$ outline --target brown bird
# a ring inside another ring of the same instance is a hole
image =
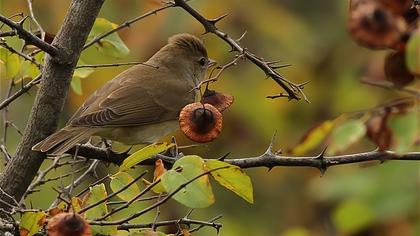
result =
[[[208,58],[206,50],[201,40],[191,34],[177,34],[168,39],[168,43],[149,59],[146,64],[154,66],[136,65],[126,70],[107,83],[88,98],[67,123],[65,127],[33,146],[33,150],[55,154],[62,154],[77,144],[86,140],[91,136],[98,136],[131,145],[156,142],[162,137],[178,129],[178,118],[180,110],[186,105],[195,101],[197,91],[195,87],[204,77],[207,68],[215,62]]]

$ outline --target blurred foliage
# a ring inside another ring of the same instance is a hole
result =
[[[230,16],[220,22],[219,27],[236,39],[246,30],[247,34],[241,42],[243,46],[268,60],[279,60],[293,65],[280,71],[289,80],[298,82],[311,81],[304,90],[312,103],[281,100],[267,100],[265,96],[279,93],[279,88],[250,62],[240,62],[238,66],[229,69],[210,88],[235,95],[235,102],[224,114],[224,127],[221,136],[212,143],[182,150],[186,154],[195,154],[208,158],[216,158],[230,152],[230,157],[244,157],[258,155],[265,151],[272,135],[277,131],[275,146],[299,155],[318,154],[327,143],[334,147],[326,150],[332,154],[372,150],[377,146],[365,137],[364,122],[374,115],[362,112],[362,116],[341,118],[355,111],[366,111],[387,101],[407,95],[403,93],[362,84],[361,79],[384,80],[383,68],[384,51],[371,51],[357,45],[348,34],[346,28],[348,2],[331,0],[317,1],[270,0],[252,1],[193,0],[190,4],[210,19],[228,12]],[[254,183],[254,205],[249,205],[222,188],[215,186],[213,190],[218,201],[210,208],[195,211],[193,216],[204,220],[223,213],[221,235],[270,235],[293,236],[320,235],[418,235],[420,231],[419,221],[420,197],[420,166],[418,162],[386,162],[380,165],[360,166],[356,164],[330,168],[321,179],[317,171],[309,168],[276,168],[267,173],[266,169],[252,169],[247,171]],[[122,30],[83,52],[79,65],[133,61],[144,61],[163,45],[168,37],[178,32],[187,32],[199,35],[203,32],[202,26],[180,9],[174,8],[149,17]],[[76,70],[72,83],[72,89],[62,116],[63,124],[84,100],[99,87],[125,69],[124,67]],[[115,26],[159,6],[155,1],[120,0],[105,2],[90,39]],[[398,141],[392,148],[400,152],[420,150],[419,136],[420,130],[419,101],[416,100],[412,112],[393,115],[387,123]],[[38,70],[6,50],[0,48],[0,95],[4,99],[11,76],[18,82],[26,82],[38,74]],[[36,16],[47,32],[53,34],[57,33],[68,6],[69,0],[56,1],[38,0],[33,3]],[[9,108],[8,117],[20,130],[24,128],[36,92],[31,92],[19,98]],[[210,57],[224,65],[234,58],[234,54],[228,53],[229,47],[213,35],[203,35]],[[52,183],[47,183],[41,191],[32,195],[26,202],[41,208],[47,208],[56,195],[51,189]],[[6,16],[21,12],[27,13],[26,0],[0,0],[0,12]],[[418,73],[418,33],[409,42],[406,57],[409,69]],[[171,202],[160,210],[162,219],[182,217],[188,211],[182,205]],[[6,143],[9,150],[13,153],[21,137],[13,128],[9,128]],[[19,50],[23,47],[23,41],[8,36],[5,42]],[[175,133],[177,143],[184,146],[192,143],[180,133]],[[103,165],[98,174],[114,173],[119,168]],[[214,229],[203,229],[196,235],[215,235]],[[147,214],[132,222],[138,222],[153,219],[154,214]],[[121,217],[136,210],[126,208],[114,217]],[[410,88],[420,91],[420,84],[417,78]],[[137,202],[133,209],[143,209],[148,203]],[[72,178],[64,178],[57,182],[66,186]],[[42,54],[37,54],[36,61],[42,62]],[[123,150],[127,147],[115,144],[116,149]],[[55,171],[50,176],[59,176],[61,172]],[[324,124],[327,120],[335,124]]]

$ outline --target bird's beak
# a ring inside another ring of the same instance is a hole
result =
[[[218,63],[214,60],[209,58],[208,61],[208,68],[209,68],[217,64]]]

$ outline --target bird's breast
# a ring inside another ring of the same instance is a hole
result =
[[[170,121],[166,121],[154,124],[144,125],[139,126],[121,127],[114,127],[104,128],[96,135],[115,141],[120,142],[126,145],[131,145],[153,143],[159,141],[163,137],[179,129],[179,125],[177,120],[172,120]]]

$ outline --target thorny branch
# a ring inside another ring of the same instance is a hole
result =
[[[40,83],[41,82],[42,74],[40,74],[32,80],[26,84],[22,86],[22,88],[13,94],[14,95],[9,96],[4,100],[0,103],[0,110],[4,109],[6,107],[12,102],[23,94],[27,92],[35,85]]]
[[[18,23],[17,23],[2,15],[0,15],[0,21],[7,25],[14,30],[15,30],[18,35],[28,43],[32,44],[36,46],[52,56],[59,56],[60,54],[59,50],[55,47],[45,42],[30,32],[24,29],[22,24]]]
[[[300,157],[279,155],[273,152],[270,146],[264,154],[254,157],[245,157],[233,159],[226,159],[225,162],[235,165],[241,168],[245,168],[264,167],[271,168],[279,166],[312,167],[316,168],[323,172],[329,167],[339,165],[354,163],[373,161],[379,161],[381,162],[390,160],[395,161],[420,161],[420,152],[415,152],[400,154],[390,151],[374,151],[352,154],[331,156],[327,157],[322,153],[316,156],[304,156]],[[78,155],[90,159],[95,159],[120,165],[125,158],[130,155],[126,153],[122,153],[108,152],[104,149],[85,145],[81,145],[79,148]],[[153,165],[157,159],[162,159],[165,163],[173,164],[177,159],[172,157],[161,155],[157,155],[140,163],[140,165]]]
[[[287,80],[276,71],[274,66],[269,65],[273,63],[268,62],[252,53],[245,48],[241,46],[238,41],[228,36],[228,34],[219,30],[216,26],[216,23],[228,15],[224,15],[215,19],[207,19],[190,6],[187,4],[185,0],[175,0],[175,5],[182,8],[202,24],[205,29],[206,33],[209,32],[214,34],[223,40],[232,47],[232,51],[236,51],[242,54],[249,60],[265,72],[266,75],[270,77],[279,85],[285,90],[287,94],[278,97],[286,97],[290,100],[294,99],[299,100],[303,97],[306,102],[310,102],[309,101],[303,91],[304,84],[296,84],[291,82]]]
[[[29,56],[25,54],[15,50],[15,49],[11,47],[4,41],[0,40],[0,46],[1,46],[9,51],[14,54],[16,54],[21,57],[28,61],[29,61],[36,66],[41,70],[42,69],[42,65],[35,60],[34,58]]]
[[[171,225],[184,225],[188,226],[193,225],[198,225],[197,229],[198,228],[201,228],[205,226],[213,227],[214,228],[218,231],[222,226],[222,224],[213,222],[216,221],[213,219],[206,221],[195,220],[187,218],[180,218],[182,219],[173,220],[161,221],[152,223],[142,224],[124,224],[117,226],[118,230],[126,230],[138,228],[150,228],[154,225],[156,228],[159,227]],[[222,216],[220,216],[216,219],[218,219]],[[191,229],[190,232],[192,231]]]

